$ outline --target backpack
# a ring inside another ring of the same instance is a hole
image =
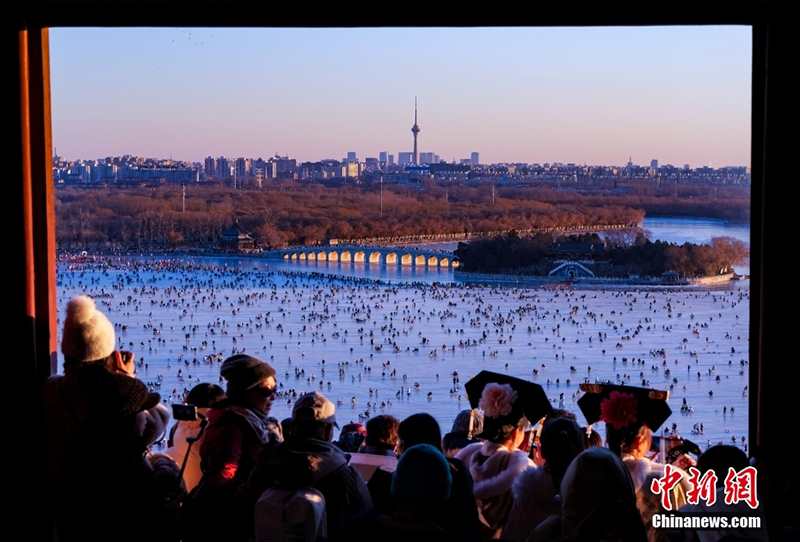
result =
[[[325,498],[320,492],[310,487],[301,489],[289,490],[274,488],[266,489],[259,499],[255,507],[255,542],[315,542],[327,540],[327,523]]]

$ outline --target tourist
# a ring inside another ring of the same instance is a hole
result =
[[[356,542],[378,540],[390,542],[467,542],[480,540],[474,530],[464,520],[452,523],[444,509],[444,504],[451,495],[452,477],[449,463],[438,448],[429,444],[417,444],[404,450],[395,471],[391,477],[391,494],[396,504],[390,513],[381,513],[374,509],[361,512],[355,519],[349,531],[349,539]]]
[[[44,393],[45,411],[45,422],[51,479],[55,475],[68,448],[89,415],[86,392],[79,383],[78,375],[87,364],[95,364],[109,371],[134,377],[134,357],[132,353],[115,350],[116,338],[114,327],[105,315],[97,309],[93,299],[85,295],[79,295],[69,300],[62,333],[61,348],[64,358],[64,375],[53,375],[46,380]],[[146,444],[150,445],[159,440],[165,433],[170,414],[165,406],[158,403],[145,411],[146,425],[142,435]]]
[[[531,539],[537,542],[549,542],[559,540],[619,540],[625,542],[645,542],[647,538],[641,517],[636,508],[636,494],[630,474],[618,455],[605,448],[591,447],[577,456],[569,466],[560,485],[561,514],[551,516],[537,526]]]
[[[225,398],[225,392],[217,385],[205,383],[193,387],[186,397],[185,404],[196,407],[198,417],[194,420],[180,420],[173,426],[171,437],[172,443],[165,453],[184,468],[183,477],[187,492],[191,492],[201,480],[202,474],[200,463],[200,445],[193,440],[198,438],[202,425],[203,417],[207,416],[209,408]]]
[[[347,456],[332,443],[333,431],[336,424],[334,404],[317,391],[302,394],[294,403],[292,412],[291,437],[269,453],[265,453],[251,476],[246,489],[250,495],[260,495],[266,490],[272,487],[285,490],[298,490],[308,486],[320,492],[325,499],[325,509],[327,521],[327,540],[334,542],[343,539],[345,526],[353,515],[372,504],[366,485],[357,470],[347,464]],[[258,525],[258,505],[256,505],[256,522]]]
[[[221,365],[220,374],[226,381],[226,399],[215,404],[208,414],[209,423],[200,443],[200,453],[203,478],[197,490],[185,534],[194,540],[245,540],[253,533],[253,503],[241,489],[259,460],[259,455],[267,446],[275,446],[283,440],[281,427],[277,420],[269,416],[276,389],[273,367],[257,358],[241,354],[229,357]]]
[[[560,488],[564,474],[574,458],[585,448],[581,433],[583,432],[576,422],[567,418],[553,418],[549,415],[542,431],[539,448],[544,462],[541,467],[532,467],[525,470],[517,477],[512,486],[514,501],[509,517],[501,535],[504,540],[523,542],[528,539],[538,525],[550,516],[561,512]]]
[[[389,415],[378,415],[369,419],[366,424],[367,433],[364,444],[360,448],[358,453],[351,454],[349,464],[357,469],[367,484],[374,473],[378,468],[392,473],[397,464],[397,457],[396,450],[398,442],[398,432],[399,420]]]
[[[143,435],[146,423],[145,411],[159,404],[160,396],[156,393],[149,393],[143,383],[126,375],[111,373],[97,364],[87,364],[79,370],[78,378],[85,393],[88,415],[70,446],[56,476],[55,493],[56,530],[60,541],[96,542],[111,540],[137,542],[144,540],[175,542],[179,539],[177,521],[180,499],[185,493],[179,486],[179,466],[164,454],[145,455],[147,450]]]
[[[443,437],[442,444],[446,457],[455,457],[460,450],[468,445],[478,441],[476,435],[480,434],[483,430],[483,414],[474,408],[460,411],[455,419],[450,433],[448,433]]]
[[[363,424],[359,423],[350,423],[343,426],[338,439],[335,444],[346,453],[357,453],[365,440],[367,431]]]
[[[484,430],[479,436],[486,441],[472,444],[461,450],[456,458],[465,463],[474,481],[474,492],[482,525],[482,538],[499,538],[509,516],[513,503],[512,484],[521,472],[534,465],[525,452],[519,450],[525,435],[528,419],[538,420],[552,409],[540,386],[518,379],[483,371],[466,384],[471,403],[484,411]]]
[[[584,384],[581,388],[588,392],[577,401],[588,423],[606,422],[606,441],[610,450],[620,456],[631,475],[637,495],[637,505],[647,530],[649,542],[666,542],[668,531],[651,528],[652,516],[665,512],[660,495],[651,490],[653,481],[665,475],[665,464],[653,461],[650,456],[652,443],[652,430],[658,430],[671,414],[671,410],[667,404],[668,392],[635,387],[600,384]],[[680,482],[674,486],[669,495],[672,510],[676,510],[686,503],[686,493],[690,488],[687,474],[678,468],[673,468],[682,475]]]
[[[450,468],[451,487],[450,494],[442,505],[438,522],[440,525],[449,526],[465,525],[476,537],[482,532],[474,495],[472,478],[463,462],[453,457],[446,459]],[[398,453],[401,458],[404,451],[419,444],[428,444],[441,452],[442,440],[440,427],[437,421],[427,413],[418,413],[410,416],[401,422],[398,429]],[[399,503],[392,491],[392,476],[390,472],[382,469],[375,472],[368,485],[376,509],[385,514],[391,514]]]

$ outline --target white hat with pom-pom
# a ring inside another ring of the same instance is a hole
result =
[[[91,297],[84,295],[78,295],[69,301],[62,336],[61,349],[65,358],[73,361],[86,362],[100,360],[110,355],[115,349],[116,341],[114,327],[105,315],[97,309],[94,301]]]

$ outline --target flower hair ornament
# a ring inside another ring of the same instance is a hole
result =
[[[512,405],[516,400],[518,396],[517,392],[508,384],[489,383],[484,388],[479,403],[478,407],[483,410],[485,415],[492,418],[496,418],[510,414],[513,408]]]
[[[635,396],[631,394],[617,391],[612,391],[608,398],[602,400],[600,407],[600,420],[612,425],[615,429],[619,430],[636,421],[638,402]]]

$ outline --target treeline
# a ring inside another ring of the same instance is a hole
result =
[[[716,237],[708,244],[696,244],[687,242],[681,245],[659,241],[652,242],[639,233],[610,237],[606,241],[609,245],[604,260],[586,264],[597,276],[626,278],[633,274],[645,277],[658,277],[668,270],[688,278],[705,277],[730,272],[733,266],[749,263],[749,249],[743,241],[729,237]],[[461,270],[485,273],[520,273],[534,275],[545,275],[556,266],[555,261],[565,256],[555,257],[551,252],[554,240],[548,233],[522,238],[515,231],[509,234],[472,242],[468,244],[460,243],[455,253],[459,259]],[[603,242],[595,233],[581,236],[562,236],[555,240],[560,243],[592,243]]]
[[[597,265],[600,276],[611,276],[624,277],[634,274],[645,276],[658,276],[667,271],[673,271],[684,277],[692,278],[712,276],[731,272],[734,265],[749,264],[749,249],[743,241],[730,237],[716,237],[708,244],[696,244],[688,242],[679,245],[658,240],[654,242],[648,241],[628,247],[617,246],[611,249],[608,262]]]
[[[557,185],[550,183],[521,188],[517,187],[502,188],[499,192],[503,197],[514,198],[521,194],[529,194],[541,201],[553,204],[602,200],[608,204],[641,209],[649,216],[678,216],[711,218],[744,223],[750,223],[750,187],[741,185],[723,186],[704,184],[688,184],[670,185],[666,182],[660,186],[653,181],[601,181],[570,186],[559,185],[560,189],[555,189]]]
[[[413,185],[384,185],[382,199],[380,185],[359,185],[324,186],[320,184],[283,181],[269,183],[261,190],[235,190],[222,185],[186,187],[185,203],[180,187],[127,189],[105,188],[59,188],[56,192],[57,240],[63,245],[109,242],[127,245],[210,245],[217,242],[221,232],[238,219],[241,225],[255,235],[258,245],[266,247],[319,243],[327,238],[352,239],[440,234],[453,234],[633,223],[642,221],[646,209],[661,205],[666,214],[686,214],[665,205],[669,196],[651,195],[621,195],[615,192],[585,192],[553,189],[549,186],[518,188],[483,186],[440,186],[428,181]],[[715,195],[713,200],[703,194],[676,200],[675,206],[683,200],[693,216],[709,216],[717,203],[723,208],[735,210],[750,206],[722,191],[724,196]]]
[[[476,190],[475,199],[448,200],[444,191],[431,191],[395,186],[383,190],[383,214],[380,209],[380,190],[348,188],[326,188],[319,185],[304,186],[289,180],[279,188],[259,191],[238,191],[223,187],[187,187],[185,203],[179,190],[157,189],[60,189],[56,193],[57,237],[59,243],[77,244],[109,241],[124,244],[211,244],[217,241],[221,232],[232,224],[234,219],[255,235],[260,246],[276,247],[293,244],[315,244],[328,238],[349,239],[490,231],[604,224],[625,224],[642,220],[643,212],[638,209],[614,205],[566,205],[543,202],[532,198],[513,200],[503,197],[492,198],[491,191]]]
[[[515,230],[508,234],[486,239],[482,239],[466,243],[459,243],[454,253],[459,260],[459,268],[465,271],[485,273],[497,273],[524,269],[531,274],[538,275],[543,270],[537,267],[548,254],[553,244],[553,235],[541,232],[531,236],[519,236]]]

